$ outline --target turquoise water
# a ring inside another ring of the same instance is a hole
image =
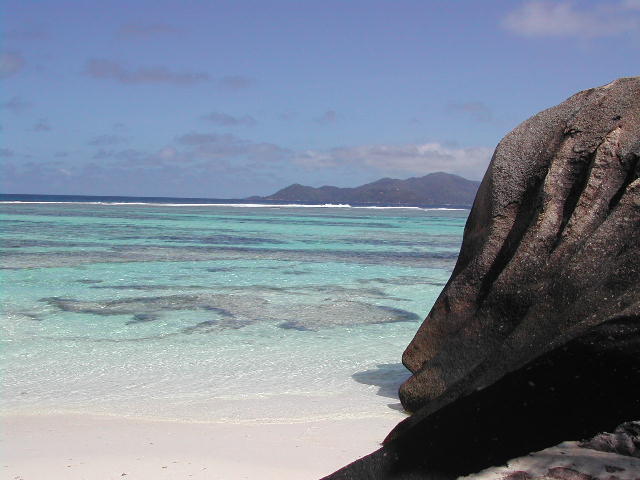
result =
[[[458,253],[467,211],[410,209],[140,205],[0,203],[2,222],[2,318],[1,322],[2,408],[3,413],[79,412],[200,421],[245,422],[302,421],[312,419],[397,415],[397,385],[408,376],[399,359],[448,278]]]

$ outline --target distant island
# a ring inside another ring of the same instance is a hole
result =
[[[439,172],[419,177],[413,177],[405,180],[385,178],[366,184],[357,187],[343,188],[332,186],[324,186],[316,188],[299,184],[293,184],[269,196],[262,197],[256,196],[250,197],[244,200],[255,202],[263,202],[274,203],[279,202],[317,204],[356,204],[414,206],[453,205],[451,206],[472,206],[480,182],[466,179],[457,175]]]
[[[208,198],[111,196],[79,195],[26,194],[0,194],[0,202],[10,202],[115,203],[181,204],[241,204],[250,203],[270,205],[295,204],[309,205],[328,204],[348,204],[354,206],[406,206],[429,207],[454,207],[467,208],[472,205],[480,182],[468,180],[459,176],[438,171],[421,177],[415,177],[404,180],[385,178],[358,187],[344,188],[332,186],[324,186],[316,188],[295,183],[269,196],[256,196],[228,199]]]

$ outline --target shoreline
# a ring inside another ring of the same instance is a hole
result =
[[[1,200],[0,205],[91,205],[114,206],[139,206],[162,207],[225,207],[248,208],[324,208],[390,210],[410,210],[433,211],[469,211],[471,207],[467,206],[452,207],[444,206],[397,205],[366,205],[343,203],[308,204],[302,203],[191,203],[144,202],[88,201],[33,201],[11,200]]]
[[[86,414],[0,414],[3,477],[16,480],[66,480],[85,479],[100,480],[129,478],[134,479],[256,479],[260,478],[299,479],[317,479],[377,449],[386,435],[403,417],[399,412],[397,418],[393,416],[353,419],[337,419],[292,423],[217,423],[172,421]]]

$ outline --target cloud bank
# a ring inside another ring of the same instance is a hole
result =
[[[121,26],[118,30],[118,34],[122,37],[130,39],[139,38],[151,38],[161,36],[180,34],[181,30],[168,24],[161,23],[151,24],[146,24],[132,23]]]
[[[50,124],[47,119],[41,118],[36,123],[33,127],[33,131],[36,132],[48,132],[52,130],[52,128]]]
[[[315,118],[314,119],[315,122],[321,125],[329,125],[335,123],[338,119],[338,115],[336,111],[332,110],[328,110],[325,112],[320,116]]]
[[[409,175],[422,175],[437,171],[444,171],[459,174],[468,178],[480,178],[486,169],[494,149],[486,147],[452,148],[435,142],[431,143],[398,145],[368,145],[336,148],[327,150],[309,150],[295,154],[292,161],[307,168],[318,169],[349,166],[353,168],[364,169],[374,169],[382,174]]]
[[[183,86],[210,81],[211,79],[207,73],[201,72],[175,72],[166,67],[161,66],[133,69],[127,68],[119,63],[110,60],[102,59],[91,59],[86,64],[85,69],[85,73],[92,78],[111,80],[125,84],[169,84]]]
[[[298,152],[265,142],[254,142],[228,134],[204,133],[188,133],[177,137],[173,141],[154,151],[145,151],[108,145],[110,139],[97,136],[92,146],[97,147],[89,163],[83,153],[80,164],[68,155],[60,155],[61,160],[42,162],[11,161],[20,155],[9,149],[1,149],[0,156],[4,157],[2,182],[7,192],[123,194],[132,195],[198,196],[216,198],[233,198],[269,194],[291,183],[336,183],[330,179],[340,178],[342,186],[353,186],[387,176],[399,178],[418,176],[437,171],[456,173],[467,178],[480,179],[491,157],[491,149],[484,147],[457,148],[437,143],[394,145],[365,145]]]
[[[491,122],[493,119],[493,114],[491,109],[484,103],[476,101],[468,101],[470,102],[456,103],[451,103],[447,106],[447,110],[454,113],[461,113],[470,116],[474,121],[481,122]]]
[[[189,133],[176,138],[177,142],[189,150],[189,155],[194,158],[205,159],[239,158],[255,162],[271,162],[288,159],[291,155],[291,151],[287,149],[271,143],[265,142],[255,142],[239,138],[231,134],[201,133]]]
[[[252,126],[258,124],[255,118],[249,115],[237,116],[230,115],[225,113],[217,112],[213,112],[202,117],[205,120],[215,125],[220,126],[230,127],[239,126]]]
[[[7,101],[0,104],[0,108],[5,109],[15,114],[19,114],[26,110],[27,110],[31,107],[31,103],[26,101],[21,98],[17,96],[13,96],[12,98]]]
[[[229,90],[241,90],[249,88],[255,84],[255,80],[249,77],[238,75],[232,75],[228,76],[223,76],[217,80],[217,85],[222,88]]]
[[[214,78],[208,72],[185,72],[175,71],[165,66],[157,66],[132,68],[112,60],[95,58],[87,61],[84,68],[84,73],[91,78],[101,80],[108,80],[127,85],[156,84],[164,84],[180,86],[188,86],[201,83],[213,82],[219,88],[230,91],[236,91],[249,88],[255,84],[255,79],[239,75],[231,75]]]
[[[526,2],[503,18],[502,26],[513,33],[524,37],[564,37],[587,38],[615,36],[637,31],[640,26],[640,16],[634,10],[640,9],[640,3],[636,0],[628,0],[620,2],[604,2],[596,7],[591,7],[571,2],[558,2],[540,1]]]
[[[119,135],[109,134],[103,134],[105,135],[100,135],[93,138],[89,140],[88,145],[101,147],[114,145],[126,142],[128,141],[128,138]]]
[[[25,61],[21,54],[14,52],[2,52],[0,55],[0,78],[7,78],[12,76],[16,74],[24,68]]]

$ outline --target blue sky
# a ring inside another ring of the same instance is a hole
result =
[[[619,77],[640,74],[640,0],[566,1],[311,1],[183,1],[141,0],[92,2],[5,0],[0,26],[0,160],[2,164],[1,192],[230,198],[270,193],[289,184],[353,186],[387,176],[403,178],[444,170],[479,180],[498,141],[521,121],[583,89],[605,84]]]

